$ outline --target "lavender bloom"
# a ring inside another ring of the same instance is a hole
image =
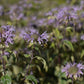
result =
[[[81,17],[82,18],[84,18],[84,12],[82,12]]]
[[[55,18],[53,19],[54,18],[48,20],[48,24],[51,24],[55,22]]]
[[[24,8],[22,6],[14,5],[12,6],[11,7],[11,8],[8,14],[9,14],[10,19],[13,20],[19,20],[24,18],[24,12],[23,14]]]
[[[8,56],[9,54],[9,52],[4,51],[4,55]]]
[[[45,39],[45,42],[47,42],[49,37],[47,33],[46,32],[46,31],[39,36],[37,42],[38,40],[39,44],[43,43]]]
[[[43,18],[43,19],[38,20],[37,23],[39,26],[44,26],[48,23],[46,23],[46,19]]]
[[[36,16],[32,16],[32,21],[34,21],[38,18]]]
[[[52,12],[57,11],[57,8],[54,8],[51,10]]]
[[[75,37],[72,37],[71,42],[77,42],[77,36],[73,36]]]
[[[34,40],[34,38],[30,36],[32,36],[32,34],[25,34],[24,39],[28,41],[27,42],[31,41],[32,43]]]
[[[28,4],[28,7],[31,8],[34,6],[32,4]]]
[[[81,38],[81,40],[84,40],[84,35],[82,35]]]
[[[83,75],[82,69],[84,69],[84,65],[83,65],[80,63],[76,64],[78,63],[67,63],[65,67],[63,67],[62,72],[65,72],[67,77],[77,79],[77,77],[80,77],[80,75]]]
[[[24,17],[24,14],[22,13],[21,12],[17,18],[17,20],[19,20]]]
[[[71,18],[75,19],[79,18],[78,17],[76,13],[70,13]]]
[[[72,11],[70,7],[65,8],[67,7],[65,7],[58,11],[57,15],[56,13],[56,18],[59,22],[68,20],[73,19],[78,19],[78,16],[76,12]],[[74,10],[74,9],[73,8],[73,10]],[[67,12],[68,11],[70,12]]]
[[[57,14],[56,16],[58,20],[62,18],[64,15],[64,11],[62,10],[60,10]]]
[[[77,6],[73,6],[72,9],[73,7],[74,12],[76,12],[80,10],[81,10],[81,8]]]
[[[13,44],[13,37],[16,35],[14,34],[15,30],[14,27],[9,25],[5,25],[7,26],[1,26],[2,30],[1,28],[1,32],[0,35],[1,33],[0,38],[0,42],[4,43],[2,42],[4,42],[7,47],[9,43],[10,44]]]
[[[22,38],[28,42],[35,42],[33,41],[37,38],[38,34],[38,30],[37,32],[36,30],[32,28],[28,30],[28,33],[27,33],[24,31],[22,31],[22,33],[20,35]]]
[[[46,16],[52,16],[52,12],[50,10],[49,12],[44,15]]]

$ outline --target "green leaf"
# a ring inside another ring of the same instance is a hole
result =
[[[60,35],[60,33],[58,29],[56,29],[55,32],[56,37],[59,37]]]
[[[11,25],[12,24],[9,20],[7,23],[7,25]]]
[[[37,78],[36,80],[35,76],[31,75],[29,75],[25,78],[35,83],[36,84],[37,84]]]
[[[82,50],[81,57],[81,59],[84,55],[84,50]]]
[[[23,55],[27,58],[31,56],[29,54],[25,54]]]
[[[66,31],[71,33],[72,27],[68,27],[67,26]]]
[[[54,48],[55,50],[55,43],[53,41],[50,46],[50,48]]]
[[[45,59],[41,58],[43,57],[35,56],[38,60],[39,60],[44,64],[44,68],[46,72],[48,71],[48,67],[46,62]]]
[[[57,39],[62,39],[63,37],[63,36],[57,28],[53,31]]]
[[[1,83],[4,84],[11,84],[11,77],[9,75],[5,75],[1,77]]]
[[[22,71],[22,68],[18,66],[14,65],[13,66],[13,73],[16,75]]]
[[[64,45],[66,45],[70,50],[74,51],[74,50],[73,46],[71,42],[67,40],[64,40]]]

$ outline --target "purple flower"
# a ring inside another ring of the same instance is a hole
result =
[[[63,18],[64,15],[64,11],[62,10],[60,10],[57,14],[56,16],[58,20]]]
[[[49,12],[44,15],[48,16],[52,16],[52,12],[50,10]]]
[[[77,6],[73,6],[72,9],[73,7],[74,12],[76,12],[80,10],[81,10],[81,8]]]
[[[38,20],[37,23],[39,26],[44,26],[48,23],[46,23],[46,19],[43,18],[43,19]]]
[[[29,6],[27,7],[32,8],[33,5],[31,3],[27,5]]]
[[[72,37],[71,42],[77,42],[77,36],[73,36],[75,37]]]
[[[24,12],[23,14],[24,8],[22,6],[14,5],[12,6],[10,6],[10,10],[9,13],[8,13],[11,20],[19,20],[24,18]]]
[[[6,26],[1,26],[2,30],[1,28],[0,38],[0,42],[3,43],[7,46],[9,45],[7,44],[13,44],[13,37],[15,37],[15,33],[14,35],[15,30],[13,26],[9,25],[4,25]]]
[[[51,24],[55,22],[55,19],[49,19],[48,22],[48,24]]]
[[[33,42],[34,40],[34,39],[31,34],[27,34],[27,32],[24,37],[25,41],[26,39],[28,43],[30,41]]]
[[[9,52],[4,51],[4,55],[8,56],[9,54]]]
[[[57,8],[54,8],[51,10],[52,12],[57,11]]]
[[[77,79],[77,77],[81,77],[79,76],[84,74],[83,73],[82,70],[84,69],[84,65],[83,65],[80,63],[76,64],[78,63],[67,63],[65,67],[63,67],[62,72],[65,72],[67,77]]]
[[[28,30],[25,32],[26,31],[22,31],[22,33],[20,35],[22,38],[28,42],[34,42],[34,40],[36,40],[38,35],[38,31],[32,28]],[[28,32],[27,33],[27,31],[28,31]]]
[[[43,43],[44,41],[47,42],[49,37],[47,33],[46,32],[46,31],[39,36],[37,42],[38,40],[39,44]]]
[[[81,40],[84,40],[84,35],[82,35],[81,38]]]

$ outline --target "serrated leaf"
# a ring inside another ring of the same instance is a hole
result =
[[[36,80],[35,76],[31,75],[29,75],[25,78],[35,83],[36,84],[37,84],[37,78]]]
[[[70,50],[74,51],[74,50],[73,46],[71,42],[67,40],[64,40],[64,45],[66,45]]]

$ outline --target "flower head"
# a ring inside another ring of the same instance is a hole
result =
[[[81,38],[81,40],[84,40],[84,35],[82,35]]]
[[[38,40],[39,44],[43,43],[45,39],[45,42],[47,42],[49,37],[47,33],[46,32],[46,31],[39,36],[37,42]]]
[[[82,70],[84,69],[84,65],[83,65],[80,63],[76,64],[78,63],[67,63],[65,67],[63,67],[62,72],[65,72],[67,77],[77,79],[77,77],[81,77],[79,76],[84,74],[83,73]]]
[[[14,34],[15,30],[14,27],[10,25],[3,25],[5,26],[1,26],[0,33],[0,42],[6,44],[4,45],[8,46],[8,44],[13,44],[13,37],[16,35]]]
[[[38,35],[38,31],[34,29],[31,28],[31,29],[24,31],[22,31],[20,35],[23,39],[29,43],[30,41],[32,43],[37,39]]]

